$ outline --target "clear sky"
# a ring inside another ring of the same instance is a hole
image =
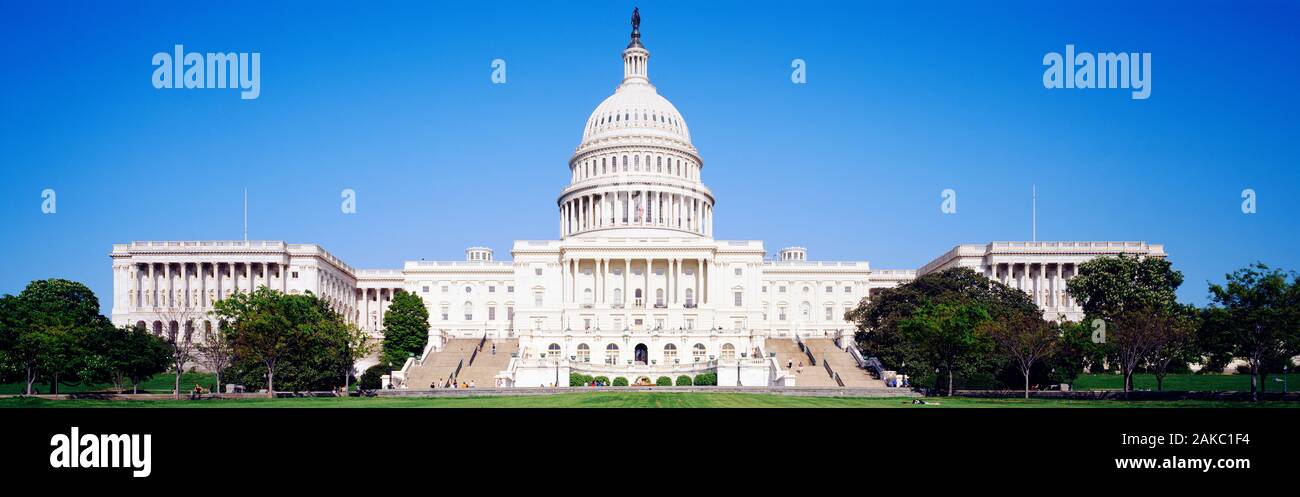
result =
[[[1255,260],[1300,270],[1297,212],[1300,8],[1296,2],[870,2],[335,2],[50,2],[0,3],[0,171],[0,203],[6,241],[0,245],[0,293],[17,293],[29,280],[60,276],[88,283],[106,306],[111,299],[110,244],[138,240],[241,239],[243,189],[249,190],[249,238],[320,244],[357,268],[396,268],[412,258],[461,260],[468,245],[489,245],[504,260],[514,240],[557,238],[556,195],[569,179],[567,162],[590,112],[619,82],[631,8],[640,5],[652,83],[682,111],[705,163],[702,180],[716,193],[716,238],[764,240],[770,253],[789,245],[806,245],[813,260],[869,260],[875,268],[916,268],[959,243],[1030,239],[1030,186],[1037,184],[1039,240],[1137,240],[1162,243],[1186,279],[1180,298],[1204,304],[1207,282]],[[236,90],[154,89],[152,58],[178,44],[199,52],[260,52],[260,97],[241,101]],[[1071,44],[1080,52],[1151,52],[1151,98],[1133,100],[1128,90],[1045,89],[1043,56]],[[959,194],[956,215],[940,213],[941,192],[949,187]],[[357,191],[357,214],[341,213],[341,190]],[[492,59],[506,60],[507,84],[491,84]],[[1257,214],[1241,213],[1243,188],[1257,191]],[[791,60],[807,63],[807,84],[791,83]],[[41,191],[55,189],[58,212],[43,215]]]

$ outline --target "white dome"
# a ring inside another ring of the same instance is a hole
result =
[[[581,149],[594,141],[605,139],[636,136],[663,138],[679,141],[688,146],[691,144],[689,129],[681,115],[672,103],[657,93],[656,89],[648,83],[625,83],[617,89],[615,93],[604,100],[592,113],[584,130]]]

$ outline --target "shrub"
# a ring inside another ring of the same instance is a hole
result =
[[[593,380],[591,376],[578,373],[570,373],[570,387],[588,386]]]
[[[657,378],[656,383],[657,386],[672,386],[672,379],[666,376],[661,376]]]
[[[628,380],[624,377],[615,377],[612,383],[612,386],[628,386]]]
[[[686,375],[677,376],[676,383],[677,386],[690,386],[693,384],[691,376]]]
[[[610,384],[609,378],[605,376],[597,376],[592,380],[604,386],[609,386]]]
[[[389,374],[391,370],[389,365],[381,363],[370,367],[364,371],[360,379],[358,387],[364,390],[376,390],[380,389],[382,385],[381,376]]]
[[[706,373],[702,373],[694,377],[694,385],[701,386],[717,386],[717,374],[714,372],[708,372]]]

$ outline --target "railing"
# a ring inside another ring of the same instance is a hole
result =
[[[831,367],[828,362],[823,361],[822,365],[823,365],[825,369],[829,376],[837,382],[838,386],[844,387],[844,383],[841,377]]]
[[[804,343],[801,337],[796,334],[795,338],[798,346],[800,350],[804,352],[808,358],[810,362],[809,366],[815,366],[818,364],[816,359],[810,347]]]
[[[451,373],[449,378],[442,386],[442,388],[450,388],[457,380],[458,375],[464,365],[465,360],[462,358],[458,363]]]
[[[469,359],[467,366],[472,366],[478,354],[483,348],[487,338],[487,334],[485,333],[473,350]]]

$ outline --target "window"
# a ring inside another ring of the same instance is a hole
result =
[[[832,307],[826,307],[825,310],[825,320],[827,321],[831,321],[835,318],[833,318],[834,308]]]
[[[778,289],[778,293],[786,293],[786,287],[784,286],[779,286]]]
[[[694,306],[694,296],[693,289],[689,288],[685,290],[685,303],[688,308]]]
[[[828,293],[833,293],[833,286],[826,286],[825,288],[825,292]]]
[[[615,344],[611,343],[606,346],[605,360],[605,364],[610,365],[614,365],[618,363],[619,357],[619,347]]]
[[[761,292],[763,293],[767,293],[768,289],[768,287],[767,286],[763,286]]]
[[[674,364],[677,359],[677,349],[676,345],[670,343],[665,345],[663,351],[663,358],[664,364]]]
[[[547,357],[558,362],[561,358],[561,346],[557,343],[551,343],[547,348]]]
[[[473,321],[473,306],[471,302],[466,302],[463,307],[464,313],[464,319],[467,321]]]
[[[663,289],[656,289],[656,307],[664,307],[664,293]]]
[[[534,293],[534,304],[537,308],[543,306],[544,294],[543,290],[536,290]]]
[[[806,321],[810,319],[810,306],[807,302],[803,302],[800,306],[801,317]]]
[[[470,286],[466,286],[464,289],[465,293],[467,293],[467,294],[472,292],[472,287]]]
[[[576,354],[578,362],[585,363],[590,363],[590,348],[587,344],[583,343],[578,345]]]
[[[737,276],[742,276],[743,272],[742,268],[735,268],[734,271],[734,275]]]
[[[448,292],[449,288],[447,287],[449,286],[443,285],[440,289],[442,293],[444,293]]]
[[[623,303],[622,292],[622,288],[615,288],[613,291],[613,303],[620,305]]]
[[[786,321],[787,317],[786,311],[786,307],[783,306],[778,308],[778,320],[781,321]]]
[[[507,306],[507,320],[512,321],[514,320],[514,307],[512,306]]]
[[[428,286],[423,286],[422,289],[422,293],[429,293],[430,289],[430,287]]]
[[[696,343],[693,348],[693,358],[695,362],[703,362],[707,353],[707,350],[704,344],[700,343]]]
[[[292,273],[291,271],[291,276],[294,280],[295,279],[299,278],[299,274],[297,271],[293,271]]]
[[[494,306],[489,306],[488,309],[488,320],[491,321],[495,321],[496,319],[496,307]]]
[[[507,293],[513,293],[514,291],[514,287],[512,286],[507,286]]]
[[[722,345],[720,356],[720,359],[724,361],[730,361],[735,360],[736,354],[734,344],[726,343]]]
[[[488,289],[488,293],[495,293],[495,286],[489,286]]]
[[[694,330],[695,328],[695,323],[694,319],[686,319],[685,321],[687,330]]]
[[[852,286],[845,286],[844,289],[844,293],[852,293]]]
[[[542,276],[543,272],[543,269],[541,268],[534,268],[535,276]]]
[[[642,306],[642,290],[637,288],[634,292],[634,305],[638,307]]]
[[[734,306],[739,307],[743,307],[743,291],[734,291]]]
[[[444,306],[441,307],[441,318],[444,322],[449,320],[449,312],[448,307],[444,305]]]

